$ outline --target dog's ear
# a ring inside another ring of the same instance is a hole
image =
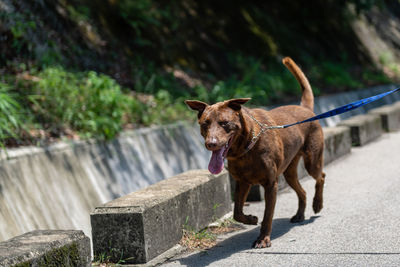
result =
[[[208,104],[205,103],[200,101],[194,100],[185,100],[186,105],[192,109],[198,111],[198,118],[200,118],[203,112],[208,105]]]
[[[237,98],[239,99],[235,99],[227,100],[227,106],[236,111],[239,111],[241,109],[241,105],[242,105],[252,99],[250,98]]]

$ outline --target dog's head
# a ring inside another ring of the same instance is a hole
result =
[[[222,102],[219,102],[213,105],[209,105],[203,102],[194,100],[186,100],[185,103],[192,109],[198,111],[198,121],[201,130],[201,134],[205,140],[205,147],[212,152],[212,156],[208,168],[211,173],[216,174],[220,173],[224,166],[224,159],[227,155],[233,141],[239,132],[241,132],[242,127],[239,114],[243,104],[250,100],[250,98],[242,98],[238,99],[233,99]]]

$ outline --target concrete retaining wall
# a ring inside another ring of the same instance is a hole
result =
[[[76,229],[83,230],[86,235],[91,236],[89,213],[97,206],[131,192],[136,191],[166,178],[191,169],[207,168],[209,152],[205,150],[198,129],[191,125],[177,124],[168,126],[144,129],[125,133],[117,139],[109,143],[83,142],[66,143],[62,142],[46,148],[28,147],[7,150],[7,155],[2,152],[0,159],[0,241],[37,229]]]
[[[184,224],[197,231],[231,211],[230,187],[227,171],[215,176],[211,175],[206,169],[187,172],[167,179],[139,191],[127,195],[97,207],[91,215],[93,250],[95,255],[106,253],[116,263],[122,254],[128,263],[145,263],[169,249],[180,241]]]
[[[83,266],[91,266],[90,239],[86,237],[82,231],[76,231],[72,230],[68,231],[58,230],[46,230],[42,231],[38,230],[37,231],[29,232],[0,243],[0,266]]]

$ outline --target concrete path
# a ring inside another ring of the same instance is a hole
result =
[[[272,247],[264,249],[252,249],[251,244],[257,238],[259,231],[259,226],[246,227],[245,230],[224,236],[222,241],[215,247],[207,251],[191,253],[177,257],[162,266],[345,266],[400,266],[400,132],[382,135],[378,140],[359,148],[353,148],[352,153],[332,163],[325,168],[326,176],[324,207],[320,214],[314,215],[311,208],[314,191],[314,180],[310,178],[303,179],[302,184],[307,192],[307,200],[306,221],[299,224],[291,224],[288,219],[295,213],[297,205],[297,199],[294,191],[287,189],[279,195],[274,218],[272,237]],[[262,218],[264,202],[259,202],[246,207],[248,212]]]

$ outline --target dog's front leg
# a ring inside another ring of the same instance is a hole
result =
[[[234,214],[233,216],[236,221],[246,224],[256,225],[259,219],[255,216],[249,215],[244,215],[243,210],[244,203],[247,198],[247,196],[252,185],[245,182],[237,181],[236,182],[235,194],[234,197],[235,201],[234,210]]]
[[[264,186],[265,192],[265,206],[264,217],[261,226],[260,235],[254,243],[254,248],[265,248],[271,246],[271,240],[272,222],[277,195],[278,187],[278,183],[276,180],[272,185],[268,185]]]

